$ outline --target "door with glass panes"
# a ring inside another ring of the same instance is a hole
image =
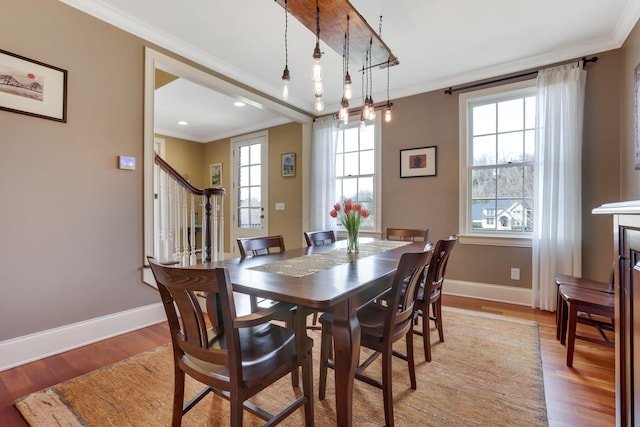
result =
[[[260,132],[232,139],[232,160],[233,168],[232,175],[233,179],[231,195],[232,217],[232,236],[231,251],[234,256],[239,256],[236,238],[256,237],[268,235],[268,171],[267,167],[268,139],[268,132]]]

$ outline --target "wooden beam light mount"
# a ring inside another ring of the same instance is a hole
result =
[[[348,0],[319,0],[318,4],[320,11],[320,39],[329,47],[342,56],[347,25],[347,15],[349,19],[350,60],[363,61],[363,68],[367,52],[371,46],[371,67],[383,67],[398,65],[399,61],[386,44]],[[288,12],[313,33],[316,34],[316,2],[312,0],[287,0]],[[275,0],[280,6],[285,7],[285,0]]]

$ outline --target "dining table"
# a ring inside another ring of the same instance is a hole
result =
[[[359,361],[360,327],[357,316],[357,309],[389,289],[401,256],[406,252],[420,252],[424,250],[425,242],[403,242],[360,238],[359,253],[348,253],[346,240],[340,240],[332,244],[293,249],[278,253],[250,257],[229,259],[212,262],[213,266],[227,268],[235,292],[294,304],[305,313],[316,311],[333,313],[332,333],[334,341],[335,397],[337,426],[352,426],[353,389],[356,369]],[[296,327],[296,333],[306,334],[306,327]]]

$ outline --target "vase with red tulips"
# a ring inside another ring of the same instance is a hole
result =
[[[341,207],[340,203],[336,203],[330,212],[330,216],[334,218],[338,218],[345,229],[347,234],[347,251],[350,253],[355,253],[359,252],[359,229],[362,219],[366,219],[370,214],[368,210],[363,208],[360,203],[353,203],[351,199],[345,199]]]

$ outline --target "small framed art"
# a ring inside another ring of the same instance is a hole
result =
[[[430,146],[428,147],[424,147],[400,150],[400,178],[437,176],[437,146]]]
[[[288,153],[282,154],[282,177],[295,177],[295,153],[291,152],[293,153]]]
[[[62,69],[5,51],[0,49],[0,109],[8,111],[32,116],[66,123],[67,79],[67,71]]]
[[[210,186],[213,187],[220,187],[222,184],[221,180],[222,174],[222,163],[218,163],[214,164],[210,164]]]

